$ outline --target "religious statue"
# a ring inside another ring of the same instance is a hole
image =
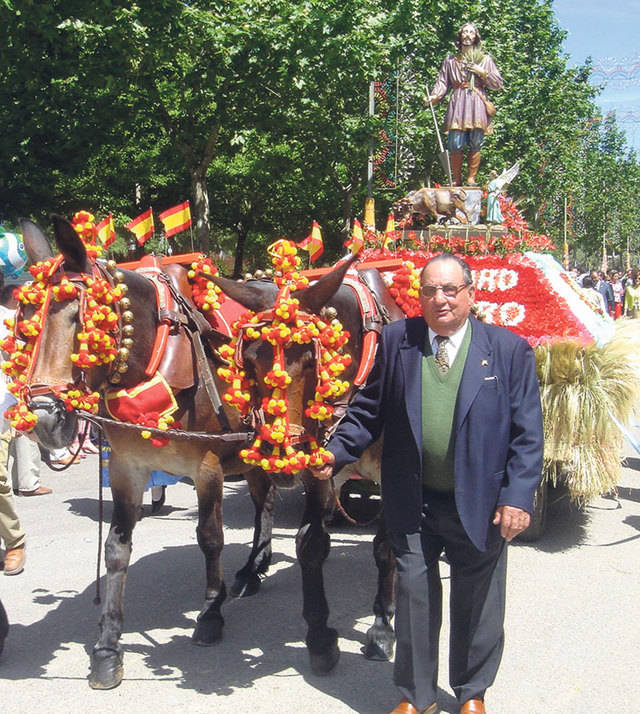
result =
[[[518,161],[509,169],[504,169],[500,175],[494,169],[490,173],[490,180],[487,186],[487,213],[486,220],[487,224],[499,224],[503,222],[504,218],[500,207],[499,196],[504,186],[512,181],[519,172],[520,162]]]
[[[427,103],[436,104],[451,90],[451,94],[445,118],[444,130],[448,135],[448,148],[454,186],[462,184],[463,149],[468,148],[468,172],[466,185],[475,186],[481,158],[481,148],[485,135],[493,132],[492,118],[495,113],[495,105],[488,99],[486,90],[500,90],[503,86],[503,79],[491,56],[482,50],[480,32],[474,24],[466,23],[460,29],[456,37],[458,52],[445,58],[432,92],[427,99]]]

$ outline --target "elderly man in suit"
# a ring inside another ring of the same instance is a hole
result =
[[[467,262],[448,253],[430,259],[421,274],[421,302],[424,318],[411,318],[385,327],[372,372],[365,388],[357,394],[327,447],[333,456],[330,463],[313,471],[318,478],[326,478],[358,457],[385,429],[382,462],[382,498],[397,565],[395,629],[398,637],[393,678],[403,698],[393,714],[435,713],[437,709],[438,642],[441,623],[442,589],[439,571],[439,555],[446,553],[451,573],[450,683],[461,705],[461,714],[484,713],[484,693],[495,679],[502,654],[506,572],[506,544],[529,526],[535,492],[541,477],[543,444],[542,417],[534,354],[526,341],[506,329],[481,323],[469,314],[475,291]]]

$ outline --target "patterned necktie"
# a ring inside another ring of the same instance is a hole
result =
[[[441,372],[441,373],[446,374],[449,370],[450,366],[446,347],[450,341],[448,337],[437,335],[435,339],[437,343],[437,350],[434,358],[436,364]]]

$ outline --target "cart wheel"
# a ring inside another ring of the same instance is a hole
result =
[[[546,521],[548,498],[548,482],[544,480],[539,484],[534,497],[534,507],[530,526],[516,537],[523,542],[533,542],[538,540],[544,533],[546,525]]]

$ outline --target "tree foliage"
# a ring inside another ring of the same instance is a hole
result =
[[[85,207],[101,215],[111,210],[121,225],[151,204],[157,212],[189,197],[200,247],[236,250],[236,273],[245,261],[258,260],[265,245],[282,234],[298,239],[307,234],[314,218],[322,224],[328,258],[337,254],[367,193],[367,160],[370,143],[378,137],[384,117],[367,115],[369,82],[391,77],[402,67],[418,80],[404,99],[408,108],[397,128],[416,160],[413,171],[392,187],[375,187],[380,218],[400,194],[427,181],[443,182],[433,122],[422,101],[463,20],[476,21],[505,80],[505,89],[493,97],[498,108],[494,135],[486,140],[480,178],[519,159],[523,167],[512,187],[535,227],[561,238],[564,196],[574,197],[576,238],[592,251],[603,220],[620,245],[638,228],[637,210],[627,198],[638,186],[638,166],[613,121],[589,123],[596,114],[589,65],[569,70],[550,0],[451,0],[447,3],[422,0],[194,0],[140,0],[130,3],[101,0],[52,0],[47,3],[5,1],[0,4],[0,66],[5,68],[0,90],[0,115],[4,130],[0,138],[0,215],[10,220],[24,213],[41,220],[51,211],[66,213]],[[190,247],[188,233],[178,238],[177,249]],[[605,194],[611,197],[608,209],[599,198]]]

